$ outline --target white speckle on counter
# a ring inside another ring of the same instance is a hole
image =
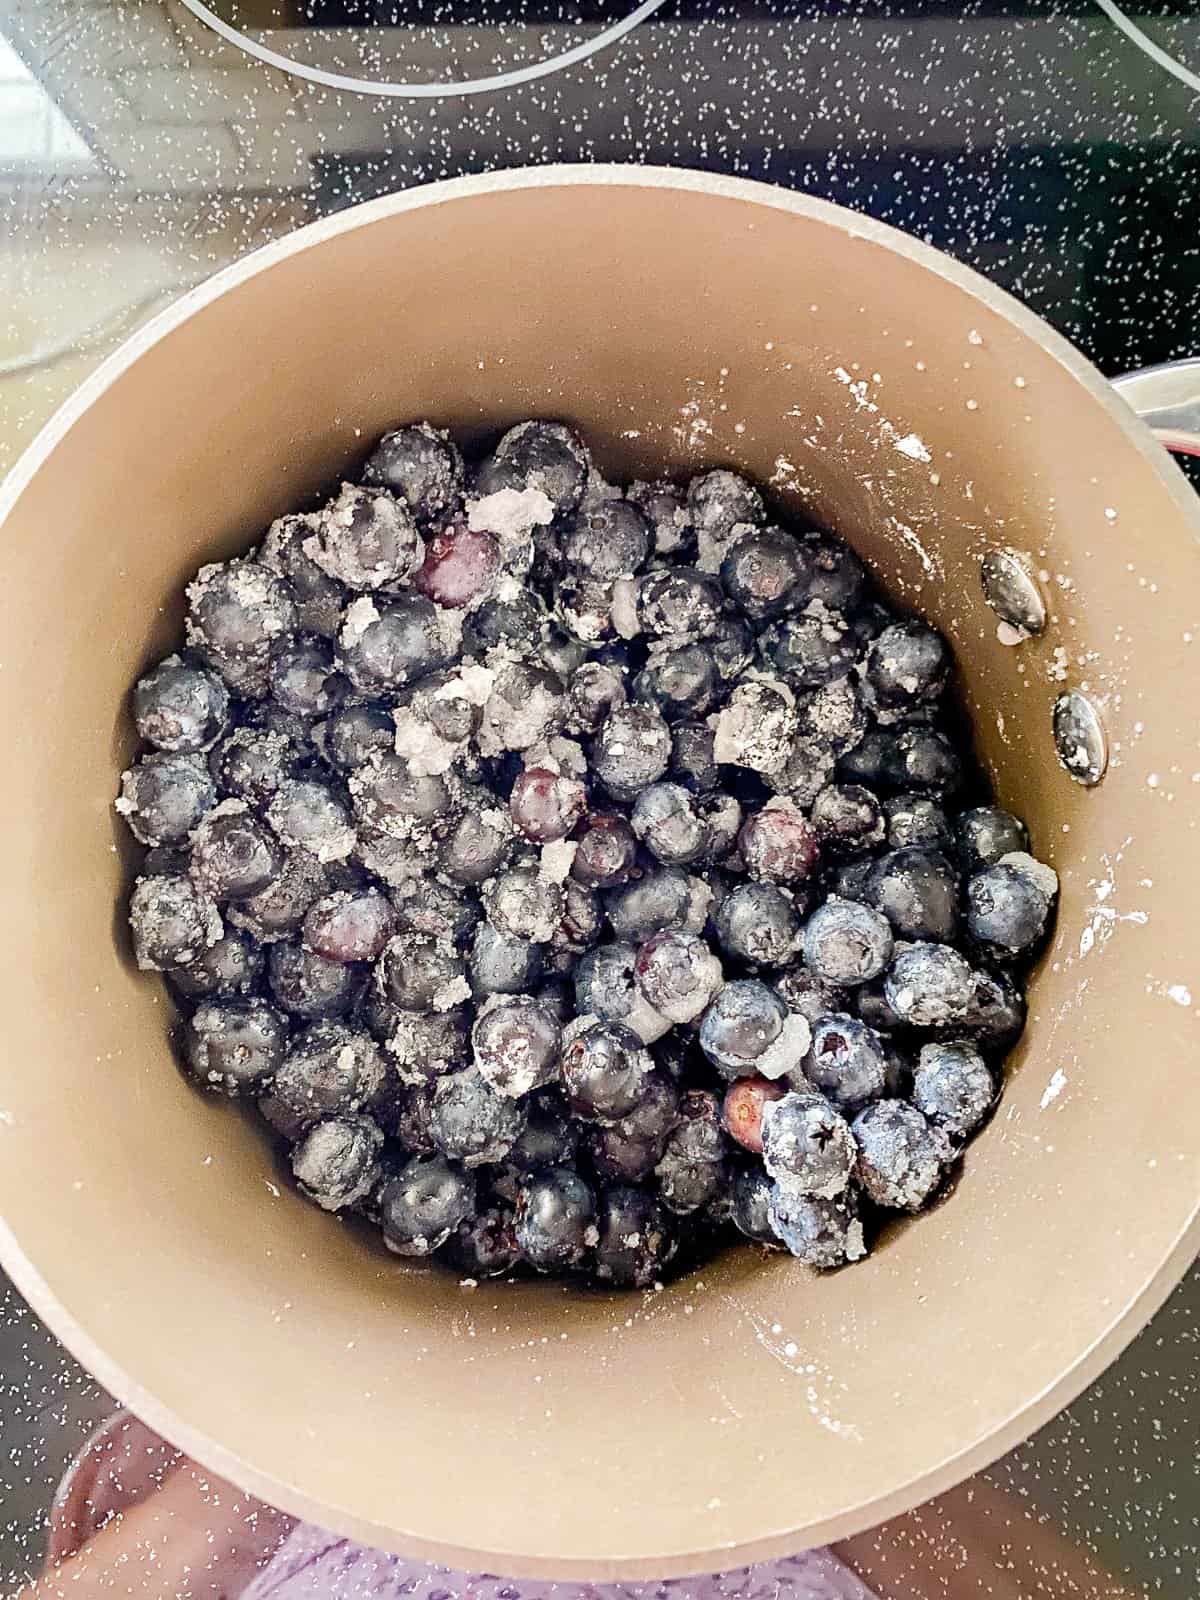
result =
[[[1052,1075],[1042,1095],[1040,1102],[1040,1109],[1045,1110],[1059,1097],[1068,1082],[1066,1074],[1060,1069],[1056,1069]]]

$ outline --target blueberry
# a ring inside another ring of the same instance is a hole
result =
[[[590,948],[598,942],[604,930],[604,912],[598,895],[572,878],[567,878],[562,885],[564,908],[560,923],[553,936],[551,943],[555,950],[570,955],[577,955]]]
[[[519,423],[503,435],[491,456],[482,463],[477,476],[476,487],[480,495],[490,495],[504,489],[541,491],[549,500],[555,512],[560,515],[572,512],[579,506],[587,486],[591,460],[585,445],[574,431],[562,423],[538,420]]]
[[[700,862],[706,865],[726,864],[736,850],[743,823],[743,810],[734,795],[726,793],[711,793],[698,796],[695,805],[696,813],[705,829],[706,843]]]
[[[360,889],[337,891],[314,902],[306,914],[303,925],[304,943],[311,949],[328,960],[344,962],[375,961],[396,929],[396,914],[390,901],[380,890],[368,886]]]
[[[1015,955],[1030,951],[1044,933],[1051,902],[1038,881],[1011,865],[999,863],[977,873],[969,879],[966,891],[966,926],[971,937],[979,943],[1003,955]]]
[[[276,1068],[272,1089],[273,1098],[296,1117],[313,1120],[360,1111],[381,1092],[389,1072],[379,1047],[369,1036],[340,1021],[323,1020],[311,1024],[296,1037],[282,1062]]]
[[[279,873],[265,889],[229,907],[227,915],[232,922],[260,943],[269,944],[298,932],[311,905],[330,888],[330,870],[305,851],[292,851],[286,855]]]
[[[561,540],[562,554],[570,566],[586,576],[607,582],[634,575],[644,564],[650,552],[652,541],[650,525],[639,508],[627,500],[609,499],[580,510]]]
[[[956,936],[958,925],[958,875],[950,859],[939,852],[923,847],[906,847],[886,854],[878,860],[867,875],[862,893],[865,900],[888,919],[897,937],[913,940],[950,941]]]
[[[726,1092],[722,1109],[722,1122],[727,1132],[739,1145],[755,1154],[763,1154],[762,1121],[766,1104],[784,1097],[788,1091],[781,1085],[759,1075],[736,1078]]]
[[[400,1082],[407,1086],[417,1087],[467,1064],[470,1018],[465,1010],[456,1008],[440,1012],[410,1010],[399,1007],[374,991],[366,995],[362,1015],[374,1037],[385,1046]]]
[[[798,963],[776,978],[774,988],[791,1011],[804,1017],[813,1027],[823,1016],[847,1010],[850,1002],[850,992],[832,985],[820,978],[802,963]]]
[[[857,687],[850,678],[844,677],[801,692],[796,696],[797,738],[802,741],[814,743],[838,755],[857,744],[866,730],[868,718]]]
[[[803,943],[805,963],[819,977],[835,985],[850,986],[860,984],[880,975],[891,960],[893,948],[892,930],[886,918],[870,907],[854,901],[832,897],[813,912],[805,926]]]
[[[563,726],[566,714],[566,697],[560,676],[549,669],[526,662],[516,662],[500,667],[491,695],[485,705],[480,747],[485,753],[494,754],[505,750],[525,751],[556,735]]]
[[[143,970],[165,970],[190,964],[207,948],[215,944],[223,935],[222,921],[215,903],[185,876],[171,874],[138,877],[132,892],[128,915],[137,965]]]
[[[558,927],[564,913],[564,895],[560,885],[541,875],[538,867],[518,865],[508,868],[489,881],[483,891],[483,903],[488,920],[502,933],[534,943],[548,943]]]
[[[468,966],[472,990],[477,997],[489,994],[524,992],[536,983],[542,972],[544,959],[544,947],[500,931],[486,921],[477,929],[468,961]]]
[[[593,1167],[602,1181],[612,1183],[638,1183],[650,1177],[664,1154],[665,1142],[645,1139],[628,1134],[619,1123],[608,1125],[595,1125],[588,1131],[587,1145]]]
[[[578,838],[570,873],[581,883],[590,888],[613,888],[628,882],[636,870],[637,858],[637,843],[635,834],[627,821],[618,815],[592,812]]]
[[[514,1269],[520,1259],[520,1248],[517,1241],[515,1213],[505,1202],[498,1202],[479,1211],[477,1215],[462,1222],[451,1236],[444,1247],[445,1255],[457,1271],[474,1280],[503,1276]]]
[[[618,668],[600,661],[585,661],[575,670],[567,683],[565,725],[568,731],[577,735],[594,733],[614,708],[625,703],[626,695],[624,676]]]
[[[941,1181],[947,1149],[920,1111],[903,1100],[887,1099],[869,1106],[856,1117],[851,1130],[858,1149],[856,1173],[868,1197],[881,1207],[915,1212],[923,1207]]]
[[[755,486],[739,475],[727,470],[718,469],[693,478],[688,487],[687,504],[688,515],[697,533],[701,565],[708,571],[717,572],[729,547],[744,530],[744,525],[764,523],[766,514],[762,496]]]
[[[402,932],[390,939],[383,949],[376,967],[376,982],[381,995],[403,1009],[419,1011],[447,1011],[467,997],[464,961],[448,941],[436,939],[428,933]]]
[[[495,651],[503,651],[505,658],[525,657],[534,653],[540,644],[547,621],[546,612],[537,596],[528,590],[520,590],[509,596],[488,598],[470,612],[464,622],[462,638],[463,655],[483,661]]]
[[[879,1033],[887,1034],[905,1026],[905,1019],[897,1014],[887,1000],[885,992],[885,980],[880,978],[862,985],[849,994],[844,1005],[838,1009],[844,1010],[852,1006],[860,1020]]]
[[[351,1008],[361,988],[360,976],[355,969],[342,963],[329,961],[304,947],[299,941],[281,941],[271,946],[268,962],[268,981],[271,992],[279,1005],[290,1013],[308,1020],[341,1016]]]
[[[657,708],[669,723],[702,716],[715,704],[722,687],[711,652],[702,642],[654,650],[633,684],[634,698]]]
[[[681,566],[655,569],[640,579],[636,597],[637,619],[643,632],[653,637],[680,646],[707,638],[717,624],[721,614],[723,597],[720,585],[714,578],[692,567]]]
[[[766,1103],[762,1119],[763,1154],[767,1172],[790,1192],[830,1199],[844,1191],[850,1178],[856,1157],[855,1143],[846,1120],[819,1094],[790,1092],[782,1100]]]
[[[188,611],[185,624],[188,643],[236,690],[263,692],[270,649],[276,640],[295,629],[297,618],[295,601],[287,583],[267,567],[253,560],[239,560],[204,566],[187,588]]]
[[[845,1115],[850,1115],[885,1092],[888,1076],[888,1060],[883,1042],[874,1030],[860,1020],[843,1013],[821,1018],[812,1028],[812,1044],[804,1069],[813,1087],[822,1093]]]
[[[953,844],[953,833],[944,809],[938,802],[928,796],[912,793],[902,793],[885,800],[882,811],[886,820],[887,843],[892,850],[921,845],[946,854]]]
[[[293,1173],[302,1192],[324,1210],[337,1211],[364,1200],[373,1188],[379,1174],[379,1160],[384,1138],[376,1124],[367,1117],[333,1117],[314,1125],[295,1146],[291,1155]]]
[[[1024,1028],[1026,1012],[1024,997],[1010,978],[1003,974],[978,971],[974,975],[972,995],[957,1031],[968,1032],[980,1045],[1000,1054],[1005,1054],[1016,1042]]]
[[[679,1123],[681,1116],[681,1095],[675,1081],[656,1065],[641,1081],[638,1099],[630,1111],[607,1127],[628,1140],[633,1140],[656,1148],[658,1152],[652,1167],[661,1154],[667,1140]]]
[[[526,768],[512,788],[509,804],[510,815],[517,828],[526,838],[539,843],[563,839],[570,833],[584,813],[587,797],[585,786],[572,777],[540,767]]]
[[[475,1066],[490,1087],[501,1096],[518,1097],[552,1081],[557,1073],[562,1031],[556,1019],[536,1000],[526,996],[500,997],[480,1012],[472,1033]]]
[[[337,496],[321,511],[314,534],[304,542],[303,549],[321,570],[354,591],[373,591],[408,577],[421,563],[426,551],[409,506],[384,489],[343,484]]]
[[[243,900],[262,892],[278,877],[284,865],[285,853],[271,832],[253,814],[243,800],[227,800],[208,814],[192,834],[191,874],[202,891],[218,901]]]
[[[640,790],[663,775],[669,763],[671,748],[670,730],[659,712],[647,705],[629,705],[615,709],[604,722],[594,743],[592,754],[592,768],[599,782],[618,800],[633,800]]]
[[[184,1028],[183,1053],[186,1070],[201,1087],[233,1097],[251,1097],[263,1093],[285,1056],[288,1030],[284,1017],[264,1000],[240,997],[216,999],[201,1004]]]
[[[327,761],[340,772],[347,773],[362,765],[374,750],[391,750],[394,746],[395,724],[390,713],[377,706],[355,704],[340,708],[314,730],[314,741]]]
[[[789,884],[805,881],[815,869],[819,856],[819,843],[816,831],[795,806],[786,800],[773,800],[747,819],[739,836],[739,847],[749,875],[754,880]]]
[[[433,1080],[404,1088],[396,1094],[390,1119],[384,1131],[394,1137],[401,1150],[408,1155],[431,1155],[436,1152],[431,1133]]]
[[[229,713],[229,693],[220,677],[202,665],[185,663],[178,655],[172,655],[153,668],[136,683],[133,698],[134,720],[139,736],[161,751],[173,753],[196,753],[208,750],[225,729]]]
[[[476,1201],[474,1176],[438,1156],[412,1158],[380,1191],[377,1200],[384,1243],[392,1252],[406,1256],[425,1256],[440,1248],[460,1225],[474,1214]]]
[[[280,784],[266,810],[267,819],[278,838],[290,849],[303,849],[323,863],[345,860],[355,848],[356,836],[344,790],[340,784],[315,776],[299,776],[286,779]]]
[[[431,1123],[431,1134],[437,1147],[446,1156],[460,1160],[469,1168],[499,1161],[505,1157],[524,1126],[526,1111],[513,1099],[497,1093],[475,1068],[441,1076],[434,1089]]]
[[[643,789],[634,803],[630,820],[635,835],[656,858],[665,864],[685,864],[695,860],[704,853],[707,842],[707,829],[695,811],[691,795],[682,787],[666,782],[657,782]]]
[[[296,774],[301,764],[301,752],[286,734],[274,728],[242,726],[234,729],[214,750],[210,758],[210,769],[217,786],[225,795],[246,800],[250,804],[261,807],[268,804],[281,784]]]
[[[822,788],[813,801],[810,819],[827,854],[844,855],[872,849],[883,842],[885,834],[884,815],[879,802],[869,790],[855,784],[830,784]]]
[[[713,893],[703,881],[680,868],[671,866],[648,872],[641,880],[609,893],[606,904],[609,918],[617,939],[640,945],[665,928],[678,927],[697,933],[704,927]]]
[[[372,698],[396,693],[405,686],[446,665],[447,650],[434,604],[423,595],[409,592],[386,598],[361,596],[347,608],[338,637],[336,662],[359,693]]]
[[[442,841],[440,848],[440,869],[453,883],[465,886],[478,886],[494,876],[511,855],[514,844],[514,833],[508,816],[494,801],[476,810],[469,802]]]
[[[454,524],[429,538],[423,564],[413,573],[411,581],[414,589],[439,605],[451,609],[461,609],[476,604],[490,593],[496,584],[501,568],[501,548],[498,540],[489,532],[472,530],[462,524]]]
[[[754,1242],[773,1245],[778,1243],[778,1237],[770,1221],[769,1205],[774,1186],[762,1166],[756,1163],[738,1169],[733,1178],[731,1188],[731,1220],[741,1233]]]
[[[968,1013],[975,993],[975,975],[961,954],[946,944],[918,943],[904,949],[895,959],[885,978],[884,994],[893,1011],[907,1024],[923,1027],[962,1021]]]
[[[295,716],[310,719],[326,716],[340,705],[346,696],[349,686],[345,678],[334,669],[332,646],[327,640],[312,634],[302,634],[276,643],[271,653],[268,679],[271,694],[278,704]]]
[[[253,988],[263,970],[265,958],[259,945],[239,932],[227,930],[214,944],[200,951],[189,965],[171,970],[168,975],[173,988],[186,999],[199,1000],[228,997],[246,992]]]
[[[637,1103],[652,1062],[637,1034],[621,1023],[585,1022],[569,1037],[564,1035],[561,1059],[561,1073],[565,1092],[574,1114],[588,1120],[611,1122],[627,1115]]]
[[[364,483],[383,487],[406,503],[413,516],[423,525],[440,521],[456,509],[461,499],[464,477],[464,468],[461,453],[448,434],[423,421],[402,427],[383,436],[368,457],[362,473]]]
[[[777,1238],[793,1256],[807,1266],[827,1271],[862,1258],[866,1253],[862,1226],[848,1198],[842,1195],[835,1199],[804,1195],[783,1184],[776,1184],[771,1190],[768,1201],[768,1220]]]
[[[524,1260],[539,1271],[565,1270],[579,1266],[598,1239],[595,1198],[591,1189],[577,1173],[568,1168],[551,1168],[532,1177],[520,1189],[517,1205],[517,1238]]]
[[[757,639],[757,647],[764,665],[798,687],[813,688],[844,677],[854,666],[864,645],[862,632],[841,613],[819,606],[813,613],[791,617],[764,630]]]
[[[997,807],[984,806],[966,810],[957,817],[955,827],[959,854],[968,873],[974,873],[998,863],[1004,855],[1028,850],[1028,833],[1023,822],[1012,814]]]
[[[714,752],[714,732],[706,723],[699,721],[683,721],[675,724],[672,730],[672,748],[668,773],[670,779],[693,793],[704,794],[714,790],[720,781],[720,775]]]
[[[995,1098],[996,1086],[980,1052],[968,1041],[960,1039],[928,1044],[922,1047],[913,1079],[912,1098],[917,1108],[932,1122],[956,1138],[966,1138],[979,1126]]]
[[[282,517],[272,524],[264,539],[258,556],[261,563],[288,581],[296,605],[297,623],[301,629],[330,638],[335,636],[340,625],[341,613],[350,596],[345,587],[320,568],[303,547],[319,530],[319,514],[296,514]]]
[[[400,840],[410,839],[419,828],[445,820],[455,810],[456,796],[451,782],[446,776],[421,774],[403,757],[388,751],[376,751],[351,774],[348,783],[352,806],[356,816],[367,829],[374,829]]]
[[[793,1015],[772,988],[757,980],[737,980],[724,985],[704,1014],[699,1031],[700,1048],[722,1076],[732,1078],[758,1072],[773,1079],[798,1066],[809,1044],[809,1030],[804,1020]]]
[[[722,683],[727,685],[737,680],[755,658],[755,636],[746,619],[733,614],[726,614],[718,617],[704,638],[705,646],[711,653]]]
[[[701,935],[677,929],[669,929],[654,935],[638,952],[634,968],[636,981],[646,999],[657,1013],[671,1022],[679,1024],[693,1021],[707,1008],[723,981],[721,964]]]
[[[620,1022],[633,1030],[642,1040],[652,1040],[666,1032],[669,1025],[647,1002],[635,979],[636,951],[632,944],[616,940],[588,952],[576,963],[574,971],[575,1009],[580,1016],[594,1016],[603,1021]]]
[[[895,787],[923,790],[940,795],[952,793],[960,787],[963,779],[961,758],[946,735],[935,728],[917,725],[902,729],[896,738],[895,751],[897,761]]]
[[[648,1288],[662,1276],[676,1249],[677,1241],[669,1219],[660,1204],[647,1191],[628,1185],[619,1185],[610,1189],[601,1197],[597,1221],[599,1241],[596,1247],[595,1274],[598,1279],[622,1287]]]
[[[738,684],[726,705],[718,714],[714,726],[714,756],[719,763],[738,766],[762,773],[779,770],[786,762],[796,734],[795,697],[784,684],[776,680],[747,679]]]
[[[664,1206],[678,1215],[690,1214],[711,1201],[723,1185],[728,1144],[722,1128],[720,1103],[715,1095],[705,1090],[690,1090],[683,1096],[679,1109],[679,1120],[669,1136],[662,1156],[655,1169]]]
[[[935,698],[944,690],[951,665],[950,651],[941,634],[921,621],[904,621],[889,626],[874,640],[866,656],[863,675],[877,705],[885,710],[904,712]]]
[[[767,788],[803,810],[810,808],[819,794],[829,783],[835,772],[836,758],[828,745],[812,738],[798,738],[793,741],[784,766],[763,775]]]
[[[139,842],[151,846],[182,844],[217,802],[217,792],[202,759],[194,755],[162,752],[145,755],[131,768],[122,774],[121,791],[114,806]]]
[[[817,531],[806,535],[802,542],[806,561],[807,573],[802,604],[816,602],[834,611],[849,609],[860,597],[865,579],[865,572],[862,563],[854,552],[844,541],[829,533]]]
[[[506,1157],[508,1163],[521,1172],[533,1172],[543,1168],[573,1164],[579,1141],[579,1124],[570,1116],[567,1106],[558,1092],[551,1090],[535,1094],[529,1103],[526,1123]]]
[[[628,487],[625,497],[642,511],[651,526],[654,554],[676,560],[686,559],[695,554],[695,537],[682,492],[667,479],[654,482],[635,482]]]
[[[545,630],[534,659],[539,666],[548,670],[561,688],[588,659],[588,646],[573,637],[564,629],[551,625]],[[561,715],[565,717],[565,699]]]
[[[757,621],[781,616],[805,603],[808,577],[803,546],[793,535],[778,527],[764,527],[747,531],[729,549],[720,567],[721,582],[730,600],[746,615]]]
[[[906,785],[902,758],[897,748],[898,732],[891,728],[872,727],[868,729],[860,741],[837,758],[837,771],[841,779],[882,794],[905,789]]]

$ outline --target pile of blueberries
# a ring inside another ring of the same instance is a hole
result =
[[[999,1093],[1002,1061],[1024,1026],[1022,974],[1044,937],[1058,884],[1015,816],[987,804],[945,692],[953,661],[938,631],[887,606],[849,545],[821,529],[780,526],[755,485],[724,469],[675,483],[607,484],[567,425],[535,420],[513,428],[469,468],[451,438],[424,422],[390,432],[326,505],[279,519],[250,554],[203,568],[187,589],[186,646],[136,683],[133,716],[149,749],[123,776],[117,808],[148,853],[132,893],[130,919],[138,964],[164,973],[182,1008],[181,1063],[202,1088],[252,1101],[284,1144],[299,1189],[326,1210],[359,1212],[401,1256],[437,1255],[474,1280],[527,1268],[646,1288],[734,1231],[824,1269],[860,1258],[886,1212],[917,1212],[936,1196]]]

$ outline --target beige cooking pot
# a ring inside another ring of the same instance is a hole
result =
[[[8,894],[0,929],[0,1235],[4,1264],[37,1311],[112,1391],[207,1466],[284,1508],[367,1542],[464,1566],[543,1576],[626,1577],[720,1569],[856,1531],[940,1491],[1026,1436],[1097,1375],[1160,1303],[1195,1251],[1200,1184],[1200,728],[1200,509],[1186,482],[1148,431],[1078,353],[998,289],[912,239],[833,206],[761,185],[668,170],[577,167],[469,178],[383,199],[308,227],[224,272],[141,331],[65,406],[7,482],[0,550],[0,710],[10,747],[0,806]],[[425,416],[473,436],[530,414],[568,417],[586,432],[612,475],[730,463],[849,537],[893,593],[929,614],[954,639],[985,765],[1062,877],[1062,905],[1000,1112],[970,1151],[955,1191],[930,1214],[895,1227],[865,1264],[823,1278],[747,1247],[657,1295],[586,1295],[555,1284],[462,1288],[453,1275],[404,1264],[294,1194],[248,1120],[191,1090],[172,1067],[164,989],[132,968],[122,922],[129,861],[110,801],[132,743],[125,698],[131,680],[179,636],[181,584],[199,563],[246,548],[277,514],[336,479],[389,424]],[[997,546],[1021,553],[1050,613],[1044,635],[1006,647],[981,596],[980,559]],[[1108,736],[1108,774],[1091,789],[1067,776],[1051,738],[1052,703],[1070,687],[1088,695]]]

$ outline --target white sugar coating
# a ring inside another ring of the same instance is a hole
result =
[[[543,878],[562,885],[568,877],[578,846],[574,841],[565,839],[544,844],[540,855],[539,872]]]
[[[688,876],[688,895],[681,926],[688,931],[698,933],[702,932],[706,924],[715,897],[713,891],[704,880],[693,875]]]
[[[671,1030],[673,1024],[653,1008],[639,989],[635,989],[632,1007],[626,1015],[621,1019],[622,1025],[627,1027],[639,1037],[644,1044],[651,1044],[663,1037]]]
[[[998,864],[1009,867],[1034,884],[1045,896],[1047,900],[1051,900],[1059,893],[1059,878],[1054,868],[1024,852],[1010,852],[1000,857]]]
[[[460,609],[435,605],[436,625],[440,641],[447,656],[452,659],[458,657],[461,651],[464,622],[464,612]]]
[[[730,549],[743,537],[758,530],[757,525],[750,522],[740,522],[733,525],[727,533],[722,534],[700,525],[697,536],[698,551],[696,565],[700,571],[711,574],[717,574]]]
[[[714,732],[714,758],[718,763],[745,767],[758,772],[779,771],[786,763],[796,731],[797,720],[794,696],[788,687],[775,679],[758,679],[748,675],[738,685],[726,706],[708,721]]]
[[[511,832],[513,827],[510,816],[507,812],[496,807],[490,807],[481,811],[480,820],[487,827],[498,834],[506,834]]]
[[[632,639],[640,635],[641,629],[636,607],[638,579],[626,577],[617,579],[613,584],[610,614],[612,624],[619,636],[626,639]]]
[[[474,532],[489,532],[500,540],[502,547],[522,544],[536,527],[549,525],[554,519],[554,504],[543,490],[531,487],[522,490],[506,487],[473,502],[468,509],[468,528]]]
[[[469,661],[463,663],[455,674],[435,691],[433,696],[435,700],[465,699],[473,706],[481,707],[485,705],[493,689],[496,675],[490,668]]]
[[[779,1036],[756,1061],[755,1070],[763,1077],[773,1080],[802,1073],[802,1063],[811,1046],[812,1039],[810,1023],[802,1014],[789,1012]]]
[[[496,756],[507,750],[524,751],[546,737],[548,730],[560,713],[561,696],[553,688],[539,680],[532,683],[523,698],[514,704],[505,694],[507,674],[502,671],[484,708],[483,719],[477,737],[477,745],[481,755]]]
[[[425,719],[419,716],[409,707],[399,707],[393,713],[396,730],[394,744],[395,752],[407,761],[413,773],[418,776],[442,775],[449,771],[462,751],[462,745],[442,738]]]
[[[456,1008],[466,1003],[471,998],[471,985],[465,977],[458,976],[445,982],[433,996],[432,1005],[435,1012],[442,1013]]]
[[[249,812],[250,807],[246,800],[236,797],[229,797],[224,799],[206,813],[204,818],[197,828],[192,830],[190,837],[194,839],[198,831],[208,823],[217,818],[234,815],[241,815]]]
[[[116,797],[113,803],[114,809],[122,815],[130,815],[136,812],[137,808],[134,802],[122,793]],[[122,774],[122,781],[123,785],[132,780],[132,770],[128,770]]]
[[[356,646],[370,627],[379,620],[379,612],[373,600],[367,596],[361,596],[350,603],[343,614],[342,626],[339,635],[339,641],[344,648],[352,648]]]

